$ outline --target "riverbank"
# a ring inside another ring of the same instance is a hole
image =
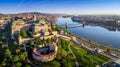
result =
[[[65,25],[67,22],[68,26],[68,31],[74,34],[83,38],[87,40],[91,40],[100,44],[104,45],[105,46],[109,46],[110,44],[113,48],[117,48],[120,49],[120,44],[119,46],[120,42],[119,39],[120,41],[120,31],[118,29],[114,31],[113,29],[107,29],[110,27],[105,26],[107,27],[96,25],[98,26],[94,25],[88,25],[82,26],[81,27],[82,23],[72,21],[71,18],[58,18],[56,24],[60,25],[61,27],[65,29]]]
[[[77,38],[78,41],[80,39],[80,41],[82,42],[81,44],[86,44],[86,43],[89,44],[90,47],[95,49],[96,48],[102,49],[104,51],[104,54],[105,54],[106,51],[107,55],[103,55],[108,57],[110,56],[110,59],[114,60],[120,57],[118,54],[120,54],[120,50],[116,48],[110,47],[110,46],[106,46],[93,42],[92,40],[87,40],[81,37],[71,33],[72,33],[62,28],[63,28],[57,25],[57,27],[68,33],[67,34],[69,34],[70,36],[73,36]],[[115,54],[115,55],[112,55],[112,54]],[[108,56],[108,55],[110,55]],[[112,56],[112,57],[111,56]]]

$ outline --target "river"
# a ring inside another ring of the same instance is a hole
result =
[[[105,28],[100,26],[90,25],[85,25],[84,27],[80,26],[82,24],[78,22],[74,22],[70,19],[72,18],[58,18],[57,20],[57,24],[60,25],[62,25],[68,23],[68,31],[74,34],[84,38],[88,40],[91,40],[98,43],[105,45],[105,46],[112,45],[112,47],[116,48],[120,48],[120,31],[116,30],[117,31],[111,31]],[[70,28],[69,24],[73,24],[72,25]],[[72,26],[76,26],[77,27],[72,27]],[[64,26],[63,28],[65,28]]]

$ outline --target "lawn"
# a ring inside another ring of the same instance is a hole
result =
[[[72,43],[71,48],[75,54],[77,58],[77,59],[79,62],[80,66],[84,66],[85,65],[87,67],[95,67],[98,63],[100,65],[108,61],[109,60],[105,58],[98,55],[94,55],[90,54],[90,52],[81,47],[74,44],[73,45]]]

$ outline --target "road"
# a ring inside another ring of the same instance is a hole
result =
[[[82,47],[90,51],[94,51],[95,48],[93,48],[90,46],[92,45],[86,42],[84,42],[79,39],[75,37],[74,37],[71,39],[77,43],[77,44],[81,44]],[[100,52],[102,53],[98,53],[101,55],[109,58],[113,60],[116,60],[118,58],[112,57],[104,52]],[[95,47],[98,48],[100,47]]]
[[[10,45],[11,36],[10,32],[11,34],[11,29],[10,31],[11,27],[10,29],[10,23],[8,23],[7,28],[6,30],[9,30],[5,32],[8,32],[6,33],[5,34],[6,38],[7,48],[8,49],[10,50],[9,43]],[[12,62],[13,66],[14,67],[16,67],[16,65],[12,59],[13,57],[12,56],[14,55],[10,54],[10,58]]]

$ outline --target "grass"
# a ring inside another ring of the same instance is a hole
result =
[[[102,64],[108,61],[109,60],[105,58],[98,55],[93,55],[88,52],[88,51],[83,48],[73,44],[72,43],[71,48],[75,54],[78,60],[79,62],[80,60],[80,66],[84,65],[82,64],[86,65],[86,67],[88,66],[91,67],[93,66],[94,67],[98,64]]]
[[[71,67],[75,67],[75,61],[74,61],[73,55],[71,54],[70,50],[68,49],[68,44],[65,44],[66,46],[64,46],[64,48],[62,48],[63,45],[61,44],[58,45],[58,51],[57,52],[56,58],[52,61],[51,62],[43,63],[39,61],[36,61],[32,58],[32,54],[29,48],[27,48],[27,52],[28,52],[30,60],[32,61],[32,63],[39,66],[51,66],[51,64],[53,61],[58,62],[61,65],[61,67],[65,67],[65,66],[70,65]],[[63,53],[66,53],[67,52],[67,56],[65,57]],[[68,42],[68,41],[64,40],[65,42]],[[64,51],[63,50],[64,50]],[[63,51],[63,52],[62,51]]]
[[[92,41],[91,40],[91,44],[89,41],[90,40],[87,40],[81,37],[71,33],[71,32],[68,31],[57,25],[57,29],[58,28],[68,33],[69,35],[74,36],[79,39],[83,41],[84,42],[88,42],[89,43],[93,46],[91,47],[96,47],[96,46],[101,48],[105,48],[106,50],[106,46],[105,46],[102,44]],[[120,54],[120,49],[116,48],[113,48],[112,46],[111,50],[114,51],[119,52]]]

